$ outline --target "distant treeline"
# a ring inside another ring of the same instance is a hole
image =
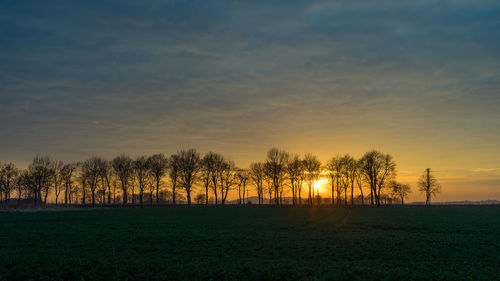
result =
[[[403,203],[411,191],[409,186],[396,182],[396,164],[392,156],[375,150],[367,152],[359,159],[347,155],[334,157],[324,164],[315,155],[307,154],[302,157],[273,147],[268,152],[265,162],[252,163],[247,169],[237,168],[233,161],[226,160],[222,154],[210,152],[202,157],[195,149],[182,150],[168,157],[163,154],[156,154],[148,157],[142,156],[133,159],[126,155],[121,155],[109,160],[98,157],[93,157],[82,162],[64,163],[47,157],[36,156],[27,169],[19,169],[12,163],[0,164],[0,202],[31,202],[35,205],[46,204],[50,193],[55,204],[76,205],[95,205],[140,204],[169,204],[188,203],[225,205],[230,192],[237,192],[239,204],[251,203],[248,199],[250,190],[256,193],[258,204],[264,204],[264,197],[268,204],[279,205],[285,204],[302,205],[331,204],[339,205]],[[435,178],[427,171],[418,182],[419,190],[424,192],[428,205],[431,198],[441,190]],[[321,199],[318,180],[328,178],[327,197],[323,187]],[[291,200],[284,200],[286,194],[291,194]]]

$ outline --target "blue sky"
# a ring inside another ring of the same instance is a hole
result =
[[[410,181],[428,166],[440,171],[443,181],[459,183],[470,181],[488,188],[485,194],[500,199],[500,180],[500,112],[500,3],[496,1],[124,1],[5,1],[0,1],[0,160],[27,164],[35,154],[47,154],[62,160],[80,160],[93,155],[110,157],[123,152],[136,155],[160,152],[172,153],[181,148],[196,147],[203,153],[211,150],[225,153],[242,167],[264,158],[266,150],[274,145],[297,153],[313,152],[325,160],[339,153],[350,153],[359,157],[364,151],[374,148],[393,154],[398,162],[401,179]]]

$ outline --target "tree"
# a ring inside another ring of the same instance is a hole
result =
[[[164,177],[168,170],[168,168],[169,162],[167,157],[163,154],[157,154],[150,156],[148,159],[150,172],[153,178],[154,178],[156,190],[156,204],[159,204],[159,191],[161,183],[161,179]]]
[[[190,149],[186,150],[182,150],[178,152],[179,172],[179,182],[181,186],[185,189],[187,200],[188,205],[192,204],[191,203],[191,193],[193,185],[197,181],[198,177],[198,173],[201,167],[200,162],[200,157],[198,152],[194,149]]]
[[[18,175],[16,184],[18,196],[18,200],[17,202],[19,206],[22,197],[23,189],[27,194],[30,190],[31,185],[32,187],[32,179],[31,175],[28,170],[20,170]]]
[[[430,169],[428,168],[420,178],[418,182],[419,191],[424,192],[426,197],[426,205],[430,205],[432,197],[434,197],[441,192],[441,186],[437,179],[430,173]]]
[[[123,193],[123,205],[127,204],[127,192],[129,183],[133,175],[133,162],[131,158],[125,155],[122,155],[117,157],[112,160],[112,166],[115,173],[120,181],[121,186]]]
[[[347,172],[346,176],[348,179],[351,189],[351,205],[354,205],[354,186],[358,172],[358,162],[351,156],[346,154],[344,157],[345,159],[346,170]]]
[[[250,166],[249,174],[256,187],[258,196],[259,205],[263,203],[263,189],[265,177],[264,164],[260,163],[252,163]]]
[[[107,189],[107,198],[108,204],[111,204],[111,186],[113,174],[113,170],[112,163],[106,160],[102,159],[98,162],[99,168],[99,175],[101,179],[103,191],[103,195],[105,195],[106,191],[106,187]],[[104,197],[103,200],[104,202]]]
[[[362,205],[364,205],[364,201],[363,184],[363,176],[360,169],[360,163],[359,159],[356,163],[356,177],[355,177],[358,188],[360,192],[361,202]]]
[[[396,182],[397,181],[392,181],[390,184],[392,190],[392,194],[396,197],[400,198],[402,206],[403,204],[404,206],[404,201],[408,196],[411,192],[411,189],[409,185]]]
[[[171,155],[169,163],[168,173],[172,183],[172,204],[176,205],[176,188],[180,173],[180,161],[178,153],[173,155]]]
[[[55,203],[57,206],[59,196],[62,190],[62,176],[61,172],[63,165],[62,161],[53,161],[52,164],[52,178],[54,190],[55,198]]]
[[[153,194],[155,190],[155,179],[152,173],[151,174],[151,170],[149,170],[146,176],[146,186],[150,187],[149,188],[149,192],[148,197],[149,195],[149,200],[151,207],[153,204]],[[159,198],[159,193],[158,196]]]
[[[16,186],[17,180],[19,173],[19,171],[13,163],[9,163],[4,165],[0,165],[0,202],[3,200],[1,195],[3,192],[5,203],[6,201],[7,203],[10,198],[12,190],[14,190]]]
[[[148,159],[144,156],[138,156],[133,162],[134,170],[136,179],[137,179],[139,186],[139,194],[140,206],[142,209],[143,205],[144,190],[147,184],[148,174],[150,170],[149,165]]]
[[[91,203],[94,208],[95,205],[95,191],[98,186],[98,184],[100,177],[100,162],[104,160],[97,157],[92,157],[82,163],[82,173],[83,183],[88,185],[90,189],[91,193]]]
[[[64,165],[61,169],[60,173],[61,175],[61,179],[63,183],[65,188],[64,197],[64,204],[67,205],[69,200],[69,205],[73,201],[71,200],[72,196],[72,181],[73,175],[76,169],[76,164],[74,163],[69,163]]]
[[[270,179],[274,193],[275,197],[275,205],[279,205],[279,190],[284,180],[286,173],[286,166],[288,161],[289,155],[287,152],[280,150],[276,148],[273,148],[268,151],[266,163],[264,165],[266,176]]]
[[[221,201],[222,205],[224,205],[226,201],[229,192],[232,188],[237,182],[237,169],[233,161],[224,161],[221,167],[218,172],[220,180],[219,185],[221,189]]]
[[[368,152],[362,157],[360,161],[360,165],[361,171],[366,181],[370,184],[371,204],[380,205],[380,198],[381,190],[385,183],[390,181],[394,179],[396,175],[396,165],[391,155],[372,150]]]
[[[341,157],[338,156],[334,157],[328,161],[326,166],[328,178],[331,186],[331,202],[333,206],[335,203],[335,191],[340,189],[339,188],[339,184],[341,175],[341,169],[340,158]],[[340,197],[338,194],[337,198],[339,205],[340,203]]]
[[[42,192],[46,193],[45,194],[45,203],[48,194],[51,183],[51,174],[52,176],[51,162],[50,158],[45,156],[45,157],[36,156],[33,161],[28,168],[30,174],[31,180],[31,188],[33,188],[32,193],[35,204],[38,203],[42,203]]]
[[[247,195],[246,184],[249,178],[249,173],[248,171],[243,169],[239,169],[236,174],[238,181],[238,190],[239,200],[239,204],[242,204],[242,200],[244,204],[246,204],[245,197],[246,193]]]
[[[208,204],[209,197],[208,193],[210,188],[214,192],[215,198],[215,204],[218,205],[218,194],[217,190],[218,184],[218,172],[220,168],[223,161],[223,156],[216,153],[210,152],[205,155],[201,161],[201,177],[203,184],[205,188],[205,203]]]
[[[321,161],[315,156],[309,153],[304,156],[304,169],[306,177],[306,179],[308,183],[309,194],[308,195],[308,204],[311,205],[313,204],[313,196],[314,198],[313,189],[313,185],[316,180],[318,180],[321,172]]]
[[[287,169],[288,179],[290,183],[290,187],[292,192],[292,204],[295,205],[297,204],[301,205],[301,194],[302,184],[305,176],[304,169],[304,163],[298,155],[292,155],[287,165]]]

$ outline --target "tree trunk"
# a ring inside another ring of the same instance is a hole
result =
[[[140,195],[139,193],[140,201],[140,208],[143,208],[143,188],[140,188]]]
[[[159,187],[160,181],[161,180],[157,179],[156,184],[156,203],[158,206],[159,202]]]
[[[354,205],[354,192],[353,194],[354,186],[354,181],[352,181],[351,186],[351,205]]]
[[[191,199],[190,192],[190,188],[188,189],[186,189],[187,199],[187,204],[190,205],[191,205]]]
[[[175,205],[176,203],[176,184],[174,181],[172,188],[172,204]]]
[[[123,195],[122,202],[123,200],[122,204],[125,205],[127,204],[127,196],[126,187],[122,187]]]

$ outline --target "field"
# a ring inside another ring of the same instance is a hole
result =
[[[485,280],[500,279],[500,207],[452,207],[310,208],[232,207],[222,208],[184,207],[140,209],[93,209],[85,210],[0,212],[0,280],[54,279],[61,280],[98,280],[155,279],[184,280],[336,280],[340,279],[385,280]]]

